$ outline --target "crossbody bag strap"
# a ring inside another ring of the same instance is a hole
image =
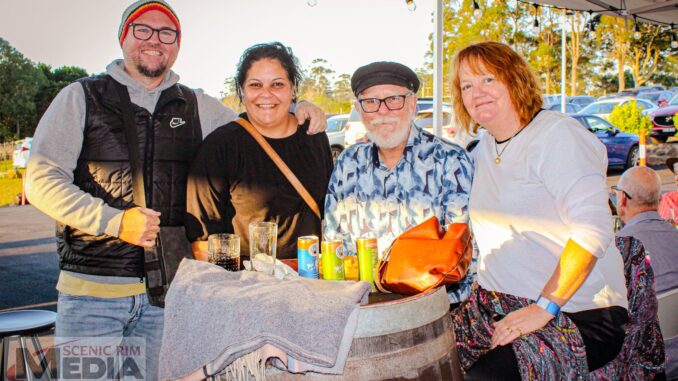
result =
[[[130,163],[132,172],[132,178],[133,200],[136,205],[142,207],[146,208],[146,201],[144,183],[143,171],[139,154],[139,142],[134,120],[133,109],[127,88],[114,80],[116,90],[119,96],[121,104],[122,114],[126,137]]]
[[[134,120],[133,107],[129,96],[128,89],[123,85],[114,80],[116,90],[119,96],[121,104],[122,114],[126,137],[132,176],[133,201],[138,206],[146,208],[147,204],[146,201],[143,170],[139,153],[139,142]],[[144,248],[144,270],[146,281],[146,291],[149,297],[154,300],[161,297],[165,293],[164,281],[159,284],[156,280],[151,281],[149,278],[156,278],[160,279],[164,276],[163,273],[161,256],[160,239],[156,238],[156,245],[151,248]]]
[[[290,169],[265,139],[250,122],[243,118],[239,118],[235,121],[248,131],[259,144],[280,170],[295,189],[304,200],[318,218],[321,219],[320,209],[315,201],[307,190]]]

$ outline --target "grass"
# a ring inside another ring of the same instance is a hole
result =
[[[0,207],[7,206],[15,203],[15,198],[18,193],[21,193],[22,187],[22,179],[0,179]]]
[[[0,207],[7,206],[15,203],[15,198],[17,194],[21,193],[22,189],[22,179],[20,178],[9,179],[5,178],[0,178]],[[0,172],[4,172],[12,170],[12,160],[7,160],[5,161],[0,161]],[[23,169],[19,171],[23,174],[24,170]]]

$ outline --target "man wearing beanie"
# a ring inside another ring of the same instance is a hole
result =
[[[26,190],[31,203],[57,221],[57,242],[61,272],[57,286],[59,293],[56,339],[97,337],[142,339],[145,353],[145,379],[156,380],[164,310],[150,304],[145,290],[144,249],[154,247],[160,228],[184,226],[187,168],[202,139],[217,127],[232,121],[237,114],[201,91],[178,84],[179,76],[171,70],[179,52],[182,30],[177,13],[163,0],[141,0],[133,3],[123,13],[118,35],[124,58],[115,60],[108,66],[105,75],[81,79],[63,89],[56,97],[40,121],[34,138],[28,170]],[[125,132],[124,114],[129,115],[137,136],[147,209],[137,206],[142,203],[133,198],[132,175]],[[296,113],[300,122],[311,117],[311,131],[324,130],[325,114],[315,106],[306,103],[299,106]],[[123,101],[128,94],[131,103]]]
[[[401,64],[392,62],[375,62],[357,69],[350,80],[356,98],[354,105],[367,129],[370,142],[349,146],[336,161],[325,202],[326,224],[324,231],[328,238],[343,238],[347,255],[356,255],[355,243],[357,238],[372,233],[378,238],[379,257],[401,233],[433,216],[438,217],[440,224],[468,221],[468,202],[473,172],[472,164],[464,149],[429,133],[414,125],[413,121],[416,111],[419,80],[411,69]],[[466,278],[448,290],[449,303],[458,303],[468,298],[476,267],[472,265]]]

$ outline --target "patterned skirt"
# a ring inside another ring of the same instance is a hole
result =
[[[571,319],[562,312],[541,329],[522,336],[511,344],[517,360],[522,380],[583,380],[600,381],[604,380],[625,381],[652,380],[665,369],[665,350],[657,317],[657,301],[654,290],[654,274],[641,242],[631,237],[617,237],[615,243],[623,258],[627,292],[629,318],[626,327],[623,347],[617,356],[602,367],[589,373],[584,343],[579,331]],[[491,324],[511,312],[532,304],[532,300],[498,292],[487,291],[475,283],[469,300],[452,312],[452,316],[459,358],[462,369],[467,372],[478,359],[489,351],[494,330]]]
[[[522,380],[585,380],[588,376],[588,369],[583,340],[576,326],[566,314],[560,313],[543,328],[522,336],[511,344],[516,356]],[[479,358],[489,352],[494,328],[491,324],[509,313],[534,303],[532,300],[498,292],[487,291],[475,283],[469,300],[451,313],[456,337],[456,342],[461,368],[467,372]]]

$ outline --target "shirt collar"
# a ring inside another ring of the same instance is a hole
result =
[[[627,226],[631,226],[644,221],[651,220],[661,220],[661,218],[657,211],[645,211],[647,212],[642,212],[638,214],[631,219],[630,219],[626,225]]]

